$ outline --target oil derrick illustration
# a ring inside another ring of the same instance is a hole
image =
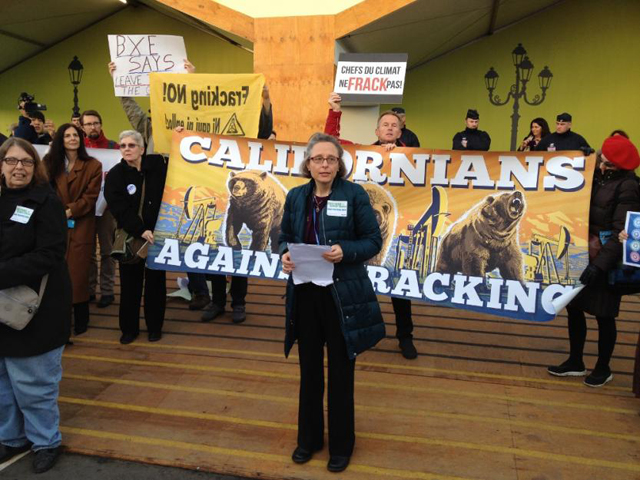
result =
[[[528,253],[525,254],[525,280],[548,284],[555,283],[566,285],[573,284],[570,278],[568,249],[571,242],[571,237],[567,228],[562,226],[556,239],[533,233],[529,242]],[[562,277],[559,272],[556,263],[563,259],[564,271]]]
[[[215,219],[216,210],[215,197],[211,196],[200,198],[196,197],[197,187],[191,185],[185,193],[183,201],[183,209],[178,224],[176,232],[179,239],[182,243],[189,243],[200,242],[213,243],[212,233],[212,228],[207,228]],[[186,230],[182,231],[185,224]]]

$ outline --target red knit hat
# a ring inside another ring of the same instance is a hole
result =
[[[623,170],[633,170],[640,166],[640,156],[637,149],[630,140],[620,135],[615,135],[606,139],[602,146],[602,152],[608,161]]]

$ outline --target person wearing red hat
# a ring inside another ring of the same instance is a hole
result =
[[[595,170],[591,196],[589,223],[589,262],[579,279],[585,287],[567,307],[570,348],[569,359],[560,365],[548,367],[548,373],[557,376],[583,376],[587,373],[583,359],[583,351],[587,332],[585,312],[595,316],[598,324],[598,359],[594,369],[586,378],[584,382],[587,386],[600,387],[614,379],[609,364],[615,346],[617,333],[615,319],[619,312],[621,297],[607,288],[607,271],[615,269],[622,256],[622,248],[618,236],[620,231],[624,230],[627,211],[640,211],[640,185],[633,170],[640,165],[640,157],[636,148],[628,139],[618,134],[606,139],[601,149],[599,167]]]

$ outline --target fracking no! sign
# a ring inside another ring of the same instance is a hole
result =
[[[334,90],[341,96],[343,102],[362,103],[401,103],[404,89],[408,54],[340,54],[339,62],[337,67]]]

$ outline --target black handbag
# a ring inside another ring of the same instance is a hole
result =
[[[116,228],[114,235],[114,239],[111,256],[121,264],[135,264],[146,259],[147,253],[147,241],[142,238],[136,237],[130,234],[123,228]],[[142,219],[142,210],[144,202],[145,186],[145,180],[143,180],[140,203],[138,211],[138,216]]]

